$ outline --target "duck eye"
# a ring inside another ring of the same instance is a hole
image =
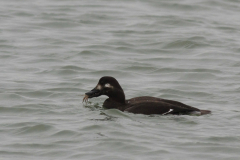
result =
[[[112,86],[108,83],[106,83],[105,86],[106,87],[110,88]]]
[[[104,81],[101,81],[98,83],[103,85],[104,83]]]

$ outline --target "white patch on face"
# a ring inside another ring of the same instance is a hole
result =
[[[97,85],[96,89],[97,88],[99,90],[103,89],[102,88],[102,86],[101,85]]]
[[[113,88],[108,82],[107,84],[106,82],[105,87],[109,88]]]
[[[171,108],[168,112],[161,114],[164,115],[174,110],[172,109]]]

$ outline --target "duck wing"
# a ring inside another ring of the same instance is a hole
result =
[[[143,103],[138,103],[131,105],[129,105],[131,106],[123,111],[125,111],[137,114],[145,114],[149,115],[154,114],[162,114],[167,113],[172,110],[171,109],[173,106],[169,104],[165,103],[153,102],[141,102]]]
[[[199,109],[188,105],[182,103],[177,101],[164,99],[161,99],[161,101],[167,103],[177,106],[177,107],[191,111],[201,111]]]
[[[127,100],[126,102],[128,105],[127,109],[123,110],[133,113],[140,114],[149,114],[147,115],[154,114],[164,114],[162,115],[169,114],[182,114],[194,111],[200,111],[199,109],[183,104],[183,103],[171,100],[162,99],[153,97],[149,97],[145,96],[143,97],[138,97]]]

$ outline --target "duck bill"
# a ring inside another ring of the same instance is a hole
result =
[[[102,95],[100,90],[95,88],[90,91],[84,94],[88,96],[88,98],[99,97],[101,95]]]

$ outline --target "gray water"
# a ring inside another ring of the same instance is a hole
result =
[[[79,159],[84,160],[181,160],[185,159],[198,160],[240,160],[240,155],[240,47],[240,0],[218,0],[214,1],[204,0],[165,1],[155,0],[121,0],[117,1],[99,0],[2,0],[0,4],[0,121],[0,159],[7,160]],[[158,116],[136,115],[115,110],[102,110],[102,104],[106,97],[91,99],[88,105],[82,103],[84,93],[95,87],[100,77],[107,75],[115,77],[123,87],[127,98],[131,98],[139,96],[152,96],[176,100],[201,109],[207,109],[212,111],[212,115],[196,116]]]

